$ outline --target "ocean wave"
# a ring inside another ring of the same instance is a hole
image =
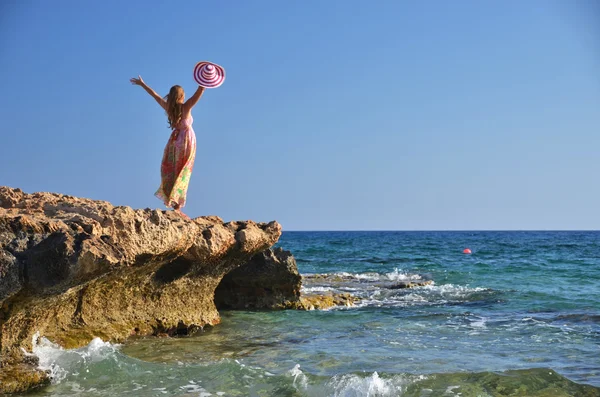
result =
[[[544,368],[509,371],[505,373],[492,372],[428,373],[415,374],[405,373],[389,373],[376,371],[344,373],[333,375],[319,375],[304,371],[297,362],[291,369],[266,368],[240,359],[224,359],[213,362],[195,362],[191,363],[173,362],[158,363],[142,361],[128,356],[119,351],[120,346],[105,342],[97,338],[81,349],[64,349],[44,338],[36,336],[34,352],[40,359],[40,366],[53,371],[54,377],[52,386],[35,394],[46,396],[112,396],[116,395],[153,396],[171,395],[176,396],[192,395],[204,397],[230,395],[263,395],[267,396],[292,395],[312,397],[391,396],[413,396],[452,395],[464,397],[486,395],[489,384],[500,385],[505,389],[518,388],[534,395],[541,390],[556,390],[565,395],[600,395],[600,388],[574,383],[550,369]],[[473,326],[485,326],[485,319],[473,317],[471,321]]]
[[[53,383],[59,383],[65,379],[69,373],[78,370],[82,372],[89,371],[87,368],[88,364],[99,362],[108,359],[114,359],[118,349],[118,345],[113,344],[103,341],[99,338],[94,338],[87,346],[77,349],[65,349],[44,337],[40,337],[39,332],[32,337],[33,350],[33,354],[39,358],[39,369],[50,371],[50,376]]]
[[[371,272],[359,273],[342,272],[326,273],[306,273],[302,275],[307,279],[321,279],[332,282],[341,281],[350,281],[355,280],[355,281],[378,282],[409,281],[422,280],[426,278],[424,275],[420,274],[405,272],[400,269],[396,268],[392,272],[384,273]]]
[[[371,272],[359,273],[342,272],[318,274],[304,274],[302,293],[349,293],[361,300],[354,306],[359,308],[370,307],[404,307],[417,305],[478,304],[492,302],[494,297],[498,295],[498,291],[483,287],[472,287],[465,285],[447,284],[437,285],[427,274],[413,274],[396,268],[392,272],[382,273]]]
[[[401,374],[383,378],[376,372],[369,375],[349,374],[344,374],[336,375],[330,378],[307,375],[300,369],[300,365],[296,364],[294,368],[287,372],[287,376],[293,379],[292,384],[303,396],[328,396],[335,397],[368,396],[397,396],[407,389],[408,385],[427,379],[425,375],[407,375]]]
[[[227,395],[235,389],[243,395],[248,390],[264,383],[266,379],[283,376],[274,374],[260,367],[246,364],[240,360],[227,358],[214,361],[176,362],[156,362],[144,361],[121,353],[123,345],[106,342],[96,337],[87,346],[76,349],[66,349],[36,334],[34,340],[33,354],[39,358],[39,368],[50,371],[52,383],[50,387],[41,390],[35,395],[46,396],[113,396],[118,395],[151,396],[173,395],[178,396],[193,394],[202,397]],[[267,382],[267,389],[276,389]],[[160,343],[161,339],[156,338],[154,343]],[[286,388],[293,389],[290,383]]]
[[[503,372],[470,372],[423,374],[419,375],[407,374],[392,374],[375,372],[363,374],[353,373],[336,375],[330,378],[305,374],[298,364],[285,375],[292,380],[291,381],[299,396],[322,397],[353,397],[364,396],[383,397],[394,396],[411,397],[434,396],[455,396],[468,397],[497,395],[498,391],[504,391],[503,395],[549,395],[547,391],[552,391],[552,395],[568,396],[581,395],[600,396],[600,388],[588,385],[574,383],[549,368],[538,368],[515,370],[510,370]]]
[[[304,284],[301,288],[301,293],[306,293],[325,292],[334,291],[334,288],[332,287],[324,287],[320,286],[310,287],[305,287]]]

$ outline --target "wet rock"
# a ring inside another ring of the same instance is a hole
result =
[[[510,370],[502,372],[466,372],[434,374],[426,377],[415,378],[403,391],[402,396],[414,397],[429,396],[485,396],[502,397],[516,396],[539,397],[571,397],[575,396],[588,397],[600,397],[600,388],[589,385],[575,383],[549,368],[533,368],[529,369]]]
[[[299,310],[324,310],[336,307],[350,307],[355,305],[360,299],[348,293],[327,293],[325,294],[307,294],[300,297],[299,303],[292,307]]]
[[[0,369],[0,394],[19,393],[27,392],[46,385],[50,384],[50,380],[48,372],[37,369],[34,365],[22,362],[12,365],[4,364]]]
[[[425,286],[434,284],[432,280],[415,280],[411,281],[401,281],[391,284],[383,286],[388,289],[399,289],[412,288]]]

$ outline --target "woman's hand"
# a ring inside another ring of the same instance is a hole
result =
[[[139,75],[138,74],[138,78],[131,78],[130,81],[132,84],[142,86],[142,88],[145,84],[141,76]]]
[[[131,78],[130,81],[133,85],[138,85],[142,87],[145,91],[153,97],[160,106],[164,109],[166,108],[166,101],[160,96],[150,87],[143,81],[142,77],[138,75],[138,78]]]

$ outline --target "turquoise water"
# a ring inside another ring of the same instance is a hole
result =
[[[129,395],[152,396],[174,395],[337,396],[493,396],[497,395],[600,396],[600,232],[285,232],[277,245],[293,252],[302,275],[327,274],[319,279],[306,277],[303,292],[348,292],[362,299],[355,307],[324,311],[222,312],[222,324],[189,338],[142,338],[117,346],[96,340],[83,349],[65,351],[45,341],[36,349],[44,365],[55,373],[54,385],[37,395]],[[391,288],[395,282],[422,278],[432,279],[435,284],[408,290]],[[473,251],[469,256],[461,252],[467,247]]]

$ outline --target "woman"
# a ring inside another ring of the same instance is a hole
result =
[[[165,100],[161,97],[139,77],[130,79],[132,84],[140,86],[153,97],[166,112],[168,118],[169,126],[172,130],[170,138],[165,148],[161,166],[161,184],[155,195],[164,202],[167,207],[172,207],[175,211],[186,219],[191,219],[180,210],[185,204],[187,191],[194,163],[196,150],[196,137],[192,127],[193,119],[190,112],[204,92],[204,87],[199,86],[195,93],[186,102],[183,88],[178,85],[172,86]]]

